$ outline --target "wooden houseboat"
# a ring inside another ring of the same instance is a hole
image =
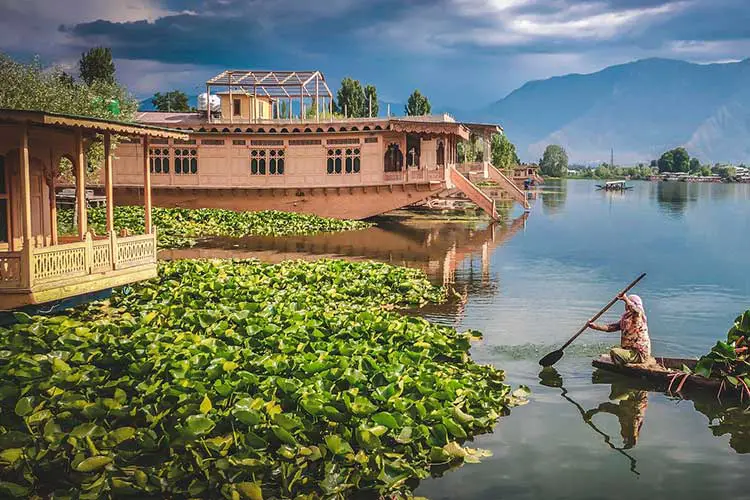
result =
[[[151,221],[150,164],[142,160],[140,167],[142,202],[145,207],[145,235],[115,235],[113,223],[113,165],[110,145],[114,134],[139,142],[142,150],[149,150],[149,140],[187,140],[186,134],[155,127],[41,112],[0,109],[0,258],[0,311],[7,311],[21,306],[51,302],[103,290],[156,276],[156,240]],[[105,154],[103,173],[107,209],[107,234],[96,235],[87,227],[85,195],[86,185],[86,171],[85,144],[96,134],[103,134]],[[77,203],[77,234],[69,236],[57,235],[56,185],[61,158],[67,158],[73,166]]]
[[[144,199],[141,167],[147,155],[151,166],[153,202],[163,207],[220,208],[239,210],[273,209],[304,212],[330,217],[360,219],[380,214],[424,200],[452,188],[459,189],[494,218],[498,216],[493,200],[484,194],[466,175],[473,167],[485,177],[496,178],[517,202],[528,208],[526,197],[511,180],[488,162],[463,168],[457,163],[457,144],[469,139],[471,133],[484,136],[488,159],[491,134],[503,132],[498,125],[460,123],[448,115],[393,117],[348,118],[332,114],[333,96],[320,72],[282,72],[226,71],[207,81],[205,96],[200,96],[207,109],[189,113],[143,112],[136,117],[141,124],[179,129],[189,134],[187,141],[163,138],[152,142],[147,152],[137,143],[118,146],[114,182],[115,199],[117,204],[138,204]],[[212,89],[219,98],[219,105],[212,108]]]

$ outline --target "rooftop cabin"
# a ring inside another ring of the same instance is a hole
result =
[[[470,198],[494,217],[498,216],[493,203],[458,170],[457,145],[473,133],[485,138],[485,161],[463,170],[479,169],[486,178],[490,173],[505,181],[517,201],[528,207],[526,198],[513,182],[488,163],[490,136],[503,130],[495,124],[462,124],[446,114],[428,116],[347,118],[332,115],[333,95],[320,72],[232,71],[224,72],[206,82],[207,93],[199,98],[199,112],[185,113],[145,112],[136,117],[140,123],[180,129],[190,134],[189,140],[154,140],[146,153],[152,169],[154,202],[159,206],[245,210],[273,209],[306,212],[329,217],[362,219],[421,201],[453,187],[470,191]],[[117,203],[132,204],[141,199],[142,181],[140,166],[144,161],[144,151],[136,145],[122,144],[119,149],[114,181]]]
[[[151,220],[150,173],[148,162],[140,164],[141,181],[145,195],[141,202],[145,207],[145,235],[115,235],[113,223],[113,189],[112,134],[142,141],[141,148],[148,148],[149,138],[164,140],[188,138],[185,134],[160,128],[42,112],[0,109],[0,247],[0,311],[27,305],[45,303],[103,290],[156,276],[156,242]],[[107,234],[97,235],[87,227],[85,195],[86,145],[96,134],[103,134],[106,161],[103,170],[107,210]],[[61,158],[70,160],[76,181],[77,235],[58,235],[56,189]]]

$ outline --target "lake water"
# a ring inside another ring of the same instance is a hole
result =
[[[215,240],[198,249],[170,251],[165,257],[257,256],[269,260],[310,255],[370,258],[423,268],[433,280],[452,286],[463,298],[423,311],[431,320],[483,332],[485,338],[472,348],[474,360],[504,368],[510,384],[531,387],[531,402],[501,419],[494,433],[478,437],[471,446],[492,450],[493,458],[444,473],[441,478],[423,480],[415,493],[434,499],[559,498],[750,498],[746,482],[750,459],[750,412],[717,403],[712,397],[695,402],[643,390],[633,383],[592,377],[591,359],[620,340],[615,334],[587,332],[570,347],[554,371],[540,379],[539,358],[563,343],[590,317],[642,271],[649,274],[635,290],[645,301],[655,355],[692,358],[708,351],[717,339],[724,338],[735,317],[750,306],[750,185],[633,182],[634,189],[625,193],[596,192],[593,181],[574,180],[543,185],[529,215],[500,226],[481,221],[473,224],[384,219],[377,228],[361,232],[279,240],[252,238],[231,242]],[[618,304],[601,321],[616,321],[623,307]],[[585,422],[581,412],[601,408],[591,419],[593,427]],[[641,426],[636,440],[632,429]]]

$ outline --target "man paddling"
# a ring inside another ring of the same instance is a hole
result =
[[[613,362],[620,365],[646,363],[650,360],[651,346],[646,315],[642,299],[637,295],[622,294],[617,297],[625,303],[625,311],[618,322],[605,325],[599,325],[593,322],[589,322],[588,327],[603,332],[610,332],[621,331],[621,346],[610,349],[610,356]]]

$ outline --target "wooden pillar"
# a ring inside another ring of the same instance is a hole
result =
[[[87,203],[85,195],[85,160],[83,138],[82,132],[78,129],[75,134],[76,164],[76,190],[78,229],[78,234],[80,241],[83,241],[87,232]]]
[[[319,96],[319,81],[316,77],[316,93],[315,104],[316,108],[315,112],[316,122],[319,122],[319,111],[320,107]]]
[[[291,97],[289,97],[289,106],[288,115],[290,122],[292,121],[293,117],[292,111],[292,107],[293,101]]]
[[[301,85],[300,96],[300,120],[304,120],[305,116],[304,95],[304,87],[305,86]]]
[[[211,114],[210,93],[210,87],[207,83],[206,88],[206,93],[207,119],[208,123],[211,123]]]
[[[151,209],[152,207],[151,192],[150,162],[149,161],[149,142],[148,137],[143,137],[143,161],[144,183],[144,198],[145,220],[145,234],[152,234],[152,216]]]
[[[57,245],[58,243],[57,211],[56,200],[56,174],[57,172],[53,161],[55,157],[50,149],[50,176],[48,185],[49,193],[50,230],[51,237],[50,241],[50,245]]]
[[[253,88],[252,105],[252,118],[254,123],[257,122],[257,88],[254,84]]]
[[[20,148],[20,163],[21,169],[20,173],[21,189],[22,227],[22,236],[24,249],[30,248],[31,238],[31,207],[30,184],[30,165],[29,142],[29,128],[27,124],[23,124]]]
[[[104,163],[105,185],[106,209],[106,227],[108,235],[114,231],[114,210],[113,187],[113,177],[111,145],[111,133],[104,133]]]
[[[229,105],[230,111],[229,110],[230,117],[230,124],[233,123],[234,118],[234,107],[232,90],[231,81],[231,72],[228,73],[229,85],[229,101],[230,107]],[[240,110],[240,116],[241,114],[241,108]]]

